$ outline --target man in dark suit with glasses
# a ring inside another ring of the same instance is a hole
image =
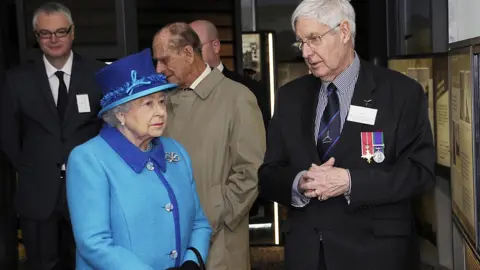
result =
[[[42,53],[31,62],[8,71],[1,104],[1,146],[18,172],[18,185],[16,197],[16,205],[19,216],[29,269],[74,269],[74,244],[65,193],[65,166],[70,151],[76,146],[95,136],[99,131],[101,123],[97,116],[101,94],[94,80],[94,75],[104,64],[94,60],[90,60],[72,52],[72,45],[75,33],[75,28],[69,9],[60,3],[46,3],[36,10],[33,17],[33,30]]]

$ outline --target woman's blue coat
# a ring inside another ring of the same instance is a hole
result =
[[[154,146],[150,152],[143,152],[129,141],[115,128],[104,127],[98,136],[75,148],[70,155],[67,166],[67,190],[68,202],[77,249],[76,264],[78,270],[94,269],[131,270],[154,269],[159,270],[181,265],[186,260],[198,261],[193,252],[187,247],[194,247],[199,250],[205,262],[208,254],[211,230],[198,199],[189,156],[181,145],[172,139],[161,137],[153,140]]]

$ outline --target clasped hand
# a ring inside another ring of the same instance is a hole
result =
[[[309,198],[317,198],[320,200],[326,200],[333,197],[344,195],[349,189],[350,181],[348,171],[342,168],[334,167],[335,158],[330,158],[328,161],[321,165],[312,164],[308,171],[303,174],[299,182],[298,187],[299,192],[305,194],[303,195]]]

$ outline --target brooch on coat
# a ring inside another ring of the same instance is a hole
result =
[[[166,153],[165,157],[168,162],[171,163],[178,163],[176,162],[180,161],[180,157],[177,153],[173,152],[166,152]]]

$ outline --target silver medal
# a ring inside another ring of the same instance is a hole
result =
[[[377,163],[381,163],[385,160],[385,156],[383,152],[379,151],[377,151],[374,153],[373,160]]]

